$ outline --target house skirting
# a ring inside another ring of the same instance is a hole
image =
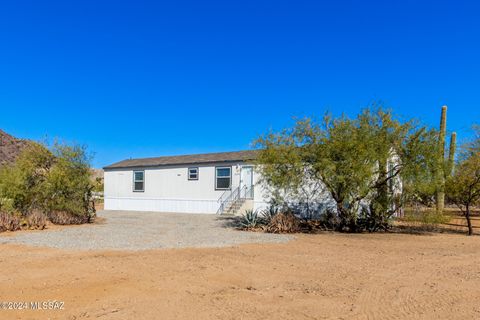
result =
[[[141,211],[166,212],[190,213],[201,214],[216,214],[220,205],[217,199],[213,200],[207,199],[169,199],[147,198],[119,197],[105,197],[104,202],[104,210],[118,210]],[[260,201],[254,201],[253,208],[261,210],[267,207],[267,203]]]
[[[166,199],[146,198],[106,197],[104,201],[104,210],[119,210],[142,211],[171,212],[188,213],[211,214],[216,214],[220,204],[216,200],[207,200],[199,199],[201,200],[183,199]]]

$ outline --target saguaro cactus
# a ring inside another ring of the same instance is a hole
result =
[[[450,139],[450,145],[449,150],[448,161],[446,171],[446,176],[449,177],[453,174],[454,161],[456,148],[456,132],[452,132]]]
[[[445,182],[448,177],[452,174],[453,169],[456,146],[456,134],[457,133],[453,132],[450,139],[450,143],[448,155],[448,159],[445,159],[445,141],[446,135],[447,113],[447,106],[443,106],[441,113],[440,127],[438,143],[437,175],[436,198],[436,208],[437,214],[443,214],[445,198]]]

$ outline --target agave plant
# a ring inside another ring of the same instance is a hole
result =
[[[265,224],[269,224],[274,217],[279,213],[279,209],[278,206],[272,205],[271,205],[268,207],[269,208],[262,211],[262,216]]]
[[[242,216],[240,223],[243,228],[248,229],[257,227],[260,222],[260,219],[259,219],[257,210],[252,210],[250,209],[245,211],[245,212]]]

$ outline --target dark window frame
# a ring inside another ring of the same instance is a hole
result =
[[[190,167],[188,168],[187,169],[187,177],[189,181],[194,181],[199,180],[199,167]],[[191,178],[191,175],[190,170],[192,170],[192,169],[196,170],[196,178]]]
[[[145,190],[145,170],[133,170],[133,189],[132,187],[133,192],[144,192]],[[142,174],[143,179],[141,180],[136,180],[135,174],[139,172],[143,173]],[[136,187],[136,183],[140,183],[141,182],[143,187],[141,190],[137,190]]]
[[[215,169],[215,182],[214,180],[215,186],[215,190],[220,190],[222,191],[227,190],[231,190],[232,184],[232,166],[216,166]],[[225,188],[218,188],[217,183],[219,178],[229,178],[229,187]],[[228,177],[226,176],[222,176],[218,177],[217,172],[218,174],[218,169],[229,169],[230,174]]]

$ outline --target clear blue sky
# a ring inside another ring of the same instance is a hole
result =
[[[99,167],[125,158],[203,152],[246,149],[254,138],[270,128],[279,129],[292,123],[292,117],[319,116],[326,111],[354,114],[374,100],[380,100],[400,114],[419,118],[428,124],[438,126],[441,104],[449,104],[449,129],[458,131],[461,137],[466,135],[471,124],[480,120],[480,6],[477,1],[223,1],[2,1],[0,8],[0,128],[22,138],[38,139],[58,137],[86,145],[95,153],[94,166]]]

